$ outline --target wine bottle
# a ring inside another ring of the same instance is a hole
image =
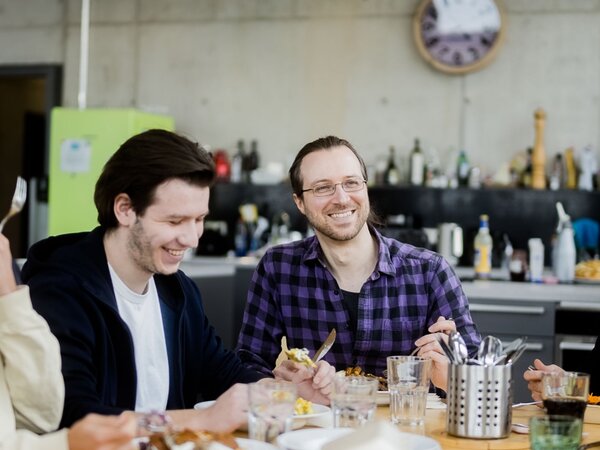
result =
[[[395,162],[395,150],[394,146],[390,146],[388,159],[386,168],[384,176],[384,180],[385,184],[390,185],[397,185],[399,181],[399,171],[397,166]]]
[[[419,144],[419,139],[415,139],[414,147],[411,152],[410,159],[410,184],[419,186],[424,184],[424,156]]]
[[[465,150],[461,150],[458,157],[457,166],[457,174],[458,182],[459,186],[468,186],[470,166]]]

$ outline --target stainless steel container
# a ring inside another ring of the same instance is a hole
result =
[[[487,439],[507,437],[511,432],[513,390],[510,365],[485,366],[451,364],[449,368],[449,379],[447,395],[447,433],[461,437]]]

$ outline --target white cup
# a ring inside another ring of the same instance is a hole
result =
[[[377,406],[376,401],[376,395],[379,383],[377,379],[372,377],[354,376],[344,376],[340,377],[336,377],[334,384],[334,390],[331,401],[334,427],[350,427],[355,428],[373,420]]]
[[[271,442],[281,434],[292,429],[292,423],[296,398],[296,386],[292,383],[270,379],[266,379],[249,385],[249,402],[248,425],[250,439],[267,442]]]
[[[388,356],[387,361],[387,368],[388,386],[390,393],[390,412],[392,422],[396,424],[409,425],[420,425],[424,423],[427,398],[430,382],[431,360],[415,356]]]

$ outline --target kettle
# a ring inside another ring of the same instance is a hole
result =
[[[463,255],[463,230],[457,223],[440,223],[438,226],[438,251],[452,266],[456,266],[459,258]]]

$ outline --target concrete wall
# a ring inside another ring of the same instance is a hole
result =
[[[91,19],[88,107],[135,107],[174,115],[178,130],[212,146],[233,149],[238,139],[258,139],[263,159],[281,161],[286,165],[303,143],[332,132],[353,141],[371,164],[386,156],[389,145],[395,145],[402,158],[409,153],[414,137],[420,137],[426,150],[436,147],[444,161],[451,147],[468,149],[471,160],[489,171],[533,143],[533,110],[542,106],[548,114],[544,145],[549,155],[573,145],[578,148],[590,143],[598,153],[600,137],[600,0],[505,0],[508,22],[507,38],[495,61],[482,71],[464,76],[449,76],[431,69],[418,54],[412,38],[412,17],[419,0],[92,0]],[[76,106],[78,89],[80,0],[0,0],[0,63],[64,63],[64,105]]]

